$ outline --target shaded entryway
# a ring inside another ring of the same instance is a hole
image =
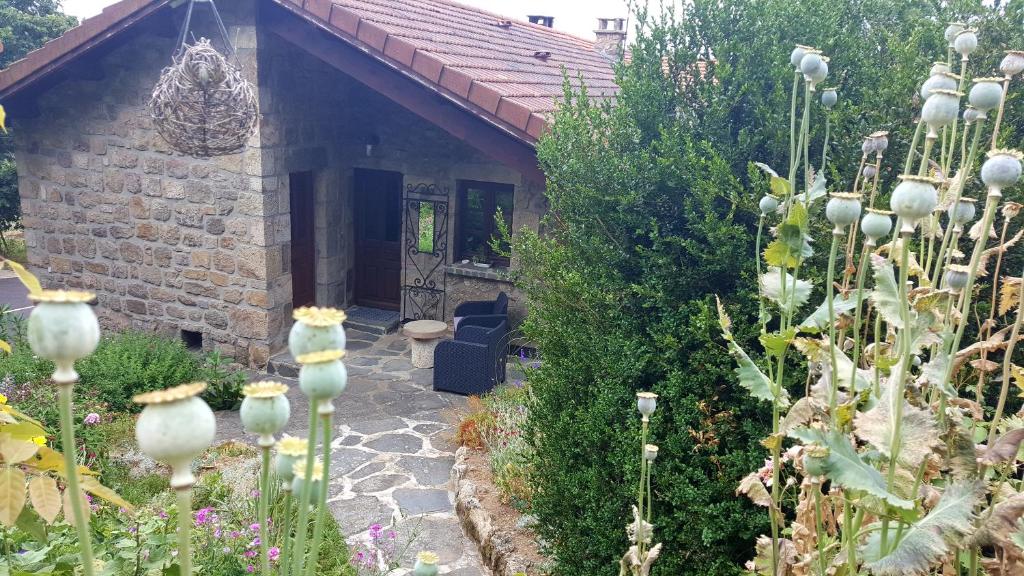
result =
[[[355,301],[356,305],[397,311],[400,307],[401,289],[401,201],[403,178],[401,173],[381,170],[355,169],[354,177],[356,238],[355,265]]]

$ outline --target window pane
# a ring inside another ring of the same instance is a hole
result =
[[[419,207],[418,232],[418,244],[417,249],[422,253],[432,253],[434,249],[434,204],[431,202],[420,202]]]
[[[461,253],[463,258],[471,259],[475,257],[481,261],[487,259],[487,247],[488,235],[487,218],[494,216],[488,214],[486,192],[479,189],[469,188],[466,192],[465,202],[461,209],[461,221],[462,225],[461,232]]]

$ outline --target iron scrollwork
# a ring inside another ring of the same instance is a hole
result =
[[[446,279],[445,266],[447,261],[448,249],[449,193],[448,188],[438,188],[435,184],[406,185],[404,199],[403,300],[403,311],[404,319],[416,320],[425,319],[443,320],[445,316],[445,304]],[[433,214],[433,239],[428,250],[421,250],[420,233],[420,212],[429,205]]]

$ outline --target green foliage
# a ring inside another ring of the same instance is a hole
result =
[[[247,380],[247,375],[242,371],[229,369],[229,363],[221,355],[219,351],[214,351],[207,355],[199,371],[198,379],[207,382],[208,386],[202,397],[210,406],[214,410],[230,410],[237,409],[240,405],[242,397],[242,389]]]

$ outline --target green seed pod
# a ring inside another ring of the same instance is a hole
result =
[[[341,360],[345,353],[339,349],[306,354],[295,358],[302,365],[299,376],[300,388],[306,396],[312,399],[323,400],[333,399],[343,392],[347,384],[347,372]]]
[[[841,231],[844,228],[856,222],[860,215],[861,209],[861,194],[841,193],[832,193],[830,199],[826,206],[826,217],[831,223],[835,225],[837,231]]]
[[[954,75],[947,73],[941,73],[930,76],[922,85],[920,89],[920,94],[923,99],[928,99],[934,90],[956,90],[958,87],[958,81]]]
[[[306,439],[293,437],[287,435],[277,443],[274,469],[280,481],[290,486],[294,475],[294,466],[297,461],[305,457],[307,453],[308,443]]]
[[[807,476],[814,477],[825,476],[827,468],[826,469],[827,460],[825,457],[813,456],[809,454],[804,456],[803,463],[804,470]]]
[[[877,173],[877,168],[873,165],[866,165],[862,172],[863,176],[868,179],[874,178]]]
[[[890,201],[890,209],[904,221],[904,232],[908,227],[911,232],[916,225],[917,221],[931,214],[938,202],[938,198],[933,178],[905,175],[901,176],[902,182],[894,189]]]
[[[952,71],[948,63],[940,61],[937,61],[933,63],[928,76],[931,76],[942,73],[948,73]]]
[[[988,153],[988,158],[982,166],[981,173],[982,180],[988,187],[1002,190],[1016,184],[1021,175],[1021,153],[1015,150],[993,150]]]
[[[836,105],[838,97],[836,88],[827,88],[822,90],[821,97],[821,103],[826,109],[830,109]]]
[[[928,125],[930,137],[937,137],[939,128],[949,125],[957,118],[959,111],[959,101],[960,93],[951,90],[937,89],[931,91],[931,96],[926,100],[921,113],[922,120]]]
[[[948,214],[951,221],[956,224],[961,225],[971,222],[974,218],[976,213],[976,199],[961,197],[959,201],[948,209]]]
[[[956,293],[958,293],[966,287],[969,277],[969,267],[962,265],[952,264],[948,266],[944,276],[946,286]]]
[[[861,221],[861,229],[870,242],[873,244],[880,238],[888,235],[892,228],[891,212],[869,208]]]
[[[964,23],[958,22],[951,22],[944,31],[944,37],[950,47],[954,47],[954,42],[958,34],[964,30],[966,26]]]
[[[966,124],[972,124],[977,121],[982,117],[981,112],[972,106],[967,106],[963,113],[963,118]]]
[[[791,64],[798,70],[800,69],[801,61],[808,50],[813,50],[812,48],[798,44],[791,53],[790,60]]]
[[[778,207],[779,203],[778,199],[770,195],[766,195],[759,201],[759,208],[763,216],[766,216],[776,211]]]
[[[976,51],[978,47],[978,39],[976,34],[973,30],[965,29],[956,36],[954,43],[954,50],[962,56],[968,56]]]
[[[979,78],[974,80],[974,85],[969,92],[968,99],[970,104],[982,112],[987,112],[998,107],[1003,95],[1003,89],[1000,78]]]

